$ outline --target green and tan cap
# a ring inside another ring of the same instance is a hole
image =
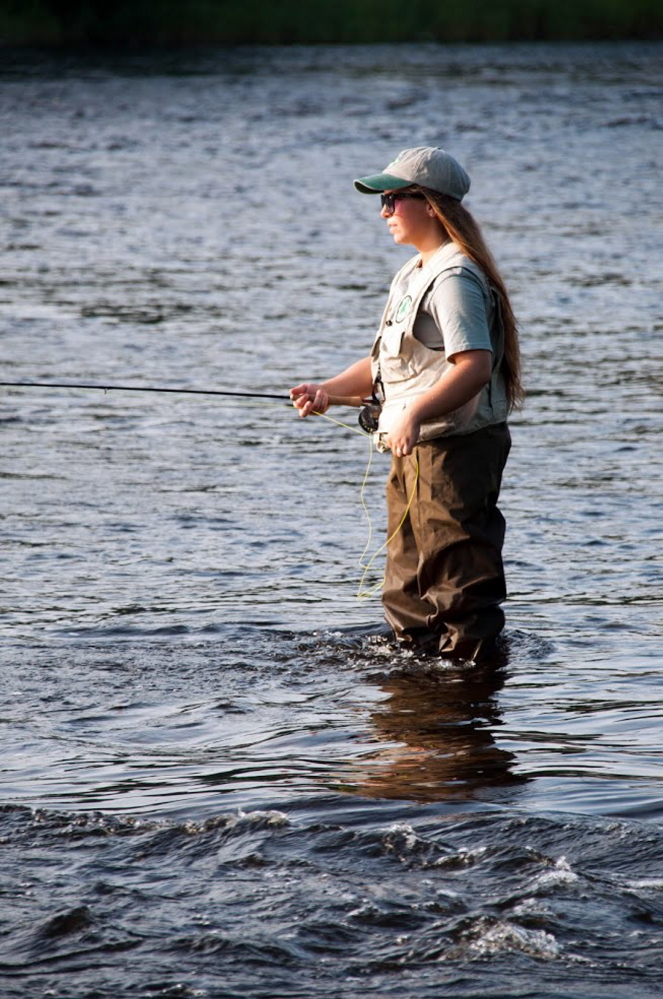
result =
[[[382,173],[354,180],[354,186],[362,194],[377,194],[387,190],[396,190],[416,184],[449,196],[461,201],[470,188],[470,177],[458,161],[442,149],[434,147],[417,147],[403,150],[385,169]]]

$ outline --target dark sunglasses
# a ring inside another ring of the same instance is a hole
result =
[[[401,192],[397,191],[392,193],[385,194],[381,194],[380,198],[381,202],[381,209],[386,208],[391,215],[395,210],[396,202],[401,199],[416,199],[425,200],[425,195],[418,193]]]

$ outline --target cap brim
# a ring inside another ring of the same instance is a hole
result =
[[[354,185],[357,191],[364,194],[377,194],[389,190],[395,190],[406,187],[412,186],[413,182],[384,173],[376,175],[362,178],[354,180]]]

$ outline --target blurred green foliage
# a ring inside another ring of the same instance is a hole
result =
[[[418,41],[456,42],[463,41],[570,40],[635,38],[646,39],[663,38],[663,0],[407,0],[263,0],[0,0],[0,44],[106,44],[130,46],[199,43],[240,43],[281,44],[304,43],[360,43]]]

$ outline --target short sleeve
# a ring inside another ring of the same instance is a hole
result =
[[[492,307],[480,282],[470,271],[459,267],[442,273],[435,282],[422,305],[423,309],[431,316],[442,335],[445,354],[448,358],[462,351],[483,349],[493,351],[490,330],[492,316],[488,314]]]

